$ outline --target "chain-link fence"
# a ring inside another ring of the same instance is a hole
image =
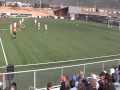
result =
[[[52,86],[60,85],[61,77],[63,75],[65,75],[71,78],[73,74],[75,74],[79,72],[81,69],[84,73],[84,76],[87,77],[88,77],[92,74],[90,73],[94,73],[98,75],[102,70],[107,70],[105,71],[109,72],[109,69],[114,65],[118,66],[120,64],[120,60],[118,59],[113,59],[115,60],[111,60],[96,62],[83,64],[67,66],[53,68],[41,69],[37,70],[23,71],[17,72],[13,72],[14,74],[14,79],[8,80],[7,79],[8,74],[13,74],[11,73],[1,73],[0,76],[0,80],[3,84],[3,90],[6,88],[10,88],[9,87],[12,83],[16,83],[17,90],[30,90],[36,88],[45,88],[48,82],[50,82],[54,85]]]

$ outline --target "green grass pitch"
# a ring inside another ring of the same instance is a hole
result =
[[[8,63],[16,65],[36,64],[39,63],[55,62],[60,61],[71,60],[84,58],[88,58],[104,56],[120,54],[120,32],[117,27],[109,28],[108,29],[107,25],[93,23],[81,21],[60,20],[50,19],[38,19],[39,22],[40,20],[41,25],[41,29],[39,30],[38,31],[37,26],[32,25],[32,19],[25,19],[25,28],[21,29],[23,31],[18,31],[16,40],[12,40],[12,36],[9,32],[9,30],[1,30],[4,29],[9,29],[9,25],[14,22],[17,22],[21,19],[12,19],[8,18],[6,23],[4,26],[1,22],[0,25],[0,36],[2,40],[7,59]],[[0,46],[0,62],[1,60],[0,66],[4,66],[6,65],[2,51],[1,44]],[[47,24],[48,26],[48,30],[46,34],[44,31],[44,25]]]

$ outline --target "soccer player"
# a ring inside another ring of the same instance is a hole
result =
[[[10,24],[10,32],[12,35],[13,27],[12,29],[12,24]]]
[[[47,30],[48,28],[47,24],[45,24],[45,33],[47,33]]]
[[[22,18],[22,25],[24,22],[24,18]]]
[[[13,39],[16,39],[16,32],[17,32],[16,28],[14,28],[13,33]]]
[[[35,19],[34,22],[35,25],[37,25],[37,19]]]
[[[14,23],[14,28],[16,28],[17,27],[17,23],[15,21]]]
[[[24,18],[22,18],[21,23],[21,28],[25,28],[24,22]]]
[[[4,18],[6,17],[2,18],[2,24],[5,24],[6,22],[6,18]]]
[[[14,29],[14,22],[12,25],[12,32]]]
[[[20,29],[22,24],[22,23],[21,19],[19,22],[20,24]]]
[[[40,30],[40,22],[38,22],[38,30]]]

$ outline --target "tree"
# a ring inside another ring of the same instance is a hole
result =
[[[41,7],[40,7],[40,3],[36,3],[32,6],[35,8],[43,8],[49,7],[49,5],[44,3],[41,3]]]
[[[96,8],[96,12],[99,12],[99,10],[100,9]]]
[[[44,3],[42,3],[41,6],[41,8],[45,8],[50,6],[49,5]]]
[[[13,7],[18,7],[17,1]]]
[[[35,3],[34,6],[34,8],[39,8],[39,4],[37,3]]]
[[[2,4],[2,1],[0,1],[0,6],[4,6]]]

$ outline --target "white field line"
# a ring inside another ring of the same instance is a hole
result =
[[[6,65],[8,65],[8,62],[6,56],[3,45],[1,37],[0,36],[0,41],[3,53]]]
[[[120,59],[113,59],[115,60],[111,60],[103,61],[95,62],[83,64],[72,65],[68,66],[56,67],[50,68],[40,69],[32,70],[22,71],[14,72],[4,73],[0,73],[0,75],[6,74],[10,74],[15,73],[13,74],[21,73],[30,72],[43,71],[50,70],[59,69],[73,67],[86,65],[90,65],[102,63],[109,62],[116,61],[120,60]]]
[[[4,31],[5,30],[10,30],[8,29],[0,29],[0,30]]]
[[[10,24],[12,22],[7,22],[3,25],[7,24]],[[0,24],[3,24],[1,21]]]
[[[96,28],[91,28],[93,29],[102,31],[110,33],[117,35],[120,35],[119,33],[115,33],[110,31],[107,31],[102,29]]]
[[[42,63],[33,64],[21,65],[15,65],[15,67],[21,67],[19,66],[23,67],[21,66],[27,66],[40,65],[50,64],[63,63],[70,62],[74,61],[72,62],[79,61],[84,61],[90,59],[99,59],[103,58],[116,56],[120,56],[120,54],[115,54],[117,55],[113,55],[103,56],[98,57],[86,58],[80,59],[68,60],[60,61],[54,62]]]

